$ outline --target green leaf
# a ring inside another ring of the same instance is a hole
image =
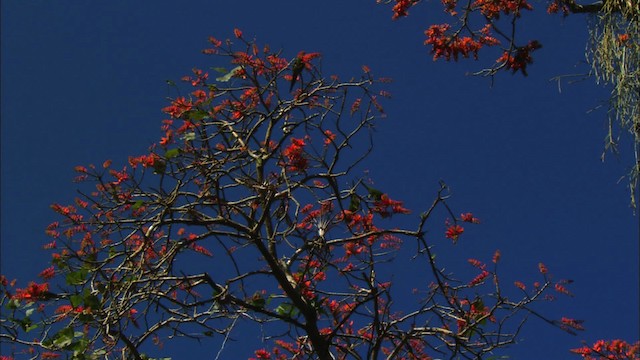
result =
[[[15,310],[19,308],[20,303],[18,299],[10,299],[6,305],[5,305],[7,309],[11,310]]]
[[[209,117],[209,114],[206,112],[201,110],[198,110],[194,111],[190,111],[188,114],[189,119],[198,121],[203,119]]]
[[[381,197],[385,194],[381,191],[377,189],[370,187],[363,183],[361,184],[366,188],[369,193],[369,196],[375,201],[380,201]]]
[[[77,341],[72,343],[69,349],[74,351],[73,352],[73,359],[86,359],[85,355],[89,342],[86,338],[83,337],[84,334],[80,332],[76,332],[74,337],[78,337],[81,338]]]
[[[226,68],[222,67],[215,67],[211,68],[211,69],[217,72],[222,74],[226,74],[228,72]]]
[[[88,273],[86,270],[77,270],[79,271],[72,272],[66,275],[66,283],[69,285],[79,285],[83,284]]]
[[[233,76],[237,71],[242,69],[242,66],[237,66],[226,74],[226,75],[216,78],[216,81],[224,82],[228,82]]]
[[[74,309],[75,308],[81,305],[83,300],[83,299],[82,295],[76,294],[77,295],[72,295],[70,298],[71,305]]]
[[[180,150],[179,148],[175,148],[173,149],[167,150],[165,153],[165,158],[168,159],[174,158],[180,154]]]
[[[84,296],[84,306],[93,309],[98,309],[102,306],[100,306],[100,302],[97,296],[91,294]]]
[[[166,163],[164,160],[158,159],[157,160],[153,162],[155,163],[153,165],[155,174],[164,174],[166,169]]]
[[[261,298],[253,298],[249,303],[254,306],[255,306],[259,308],[264,308],[266,302],[265,299]]]
[[[25,315],[26,317],[30,317],[36,309],[32,307],[25,310]]]
[[[291,304],[287,303],[282,303],[274,310],[277,314],[282,316],[293,317],[297,316],[299,312],[298,309]]]
[[[82,269],[87,271],[90,272],[95,269],[94,268],[94,263],[96,262],[97,258],[97,254],[93,253],[88,254],[84,255],[83,260]]]
[[[133,211],[134,210],[138,210],[140,208],[144,205],[144,201],[140,200],[136,201],[132,206]]]
[[[352,194],[350,198],[350,202],[348,210],[352,212],[356,212],[356,211],[360,210],[360,205],[361,201],[359,196],[355,194]]]
[[[53,344],[58,347],[63,348],[65,348],[71,345],[73,340],[74,332],[72,328],[68,327],[61,330],[55,335],[54,334]]]
[[[94,317],[91,313],[85,312],[83,312],[78,315],[78,320],[84,324],[90,323],[90,322],[94,321]]]
[[[30,318],[29,317],[25,317],[24,319],[11,318],[10,320],[20,325],[23,330],[26,331],[31,325],[32,327],[32,322]]]

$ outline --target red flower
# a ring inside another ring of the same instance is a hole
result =
[[[27,288],[23,289],[16,289],[16,294],[12,296],[13,299],[24,300],[31,302],[44,298],[48,293],[48,283],[38,284],[32,281]]]
[[[524,284],[523,283],[519,281],[515,281],[514,284],[515,286],[524,291],[525,291],[526,288]]]
[[[311,70],[312,68],[310,61],[315,58],[320,57],[321,54],[317,52],[311,53],[306,53],[302,51],[298,54],[298,56],[301,60],[307,70]]]
[[[482,272],[469,282],[468,286],[474,286],[479,284],[483,282],[490,274],[488,271],[484,270]]]
[[[574,296],[568,290],[568,289],[561,284],[560,283],[556,283],[554,287],[557,292],[570,296]]]
[[[480,221],[478,218],[473,217],[473,214],[471,213],[463,213],[465,214],[461,214],[461,220],[465,222],[476,223],[476,224],[481,222]]]
[[[271,353],[264,349],[260,349],[255,351],[256,359],[263,359],[267,360],[271,359]],[[252,357],[251,359],[253,359]]]
[[[619,34],[617,37],[618,42],[620,45],[624,45],[628,42],[630,37],[629,34],[625,33],[623,34]]]
[[[549,271],[548,270],[546,266],[542,263],[540,263],[538,264],[540,273],[545,274]]]
[[[532,64],[533,60],[530,54],[533,51],[538,49],[542,47],[540,43],[536,41],[531,41],[527,46],[521,47],[516,48],[514,53],[505,52],[501,57],[495,61],[499,63],[503,63],[506,69],[510,69],[514,72],[521,71],[523,75],[527,76],[526,68],[528,64]]]
[[[208,40],[210,43],[216,47],[220,47],[222,45],[222,41],[219,40],[211,36],[210,36]]]
[[[500,13],[508,14],[513,13],[520,17],[520,9],[533,10],[532,6],[523,0],[477,0],[471,5],[475,8],[479,8],[481,13],[490,19],[495,18],[495,19],[499,18]]]
[[[395,20],[401,17],[404,17],[408,16],[408,9],[413,5],[413,1],[409,0],[396,0],[396,3],[392,9],[393,13],[392,19]]]
[[[493,256],[492,261],[492,262],[497,264],[499,262],[501,255],[501,254],[500,250],[496,250]]]
[[[48,280],[54,277],[55,273],[54,267],[52,266],[43,270],[38,276],[44,279],[44,280]]]
[[[353,103],[351,106],[351,110],[350,111],[351,115],[352,115],[359,110],[361,103],[362,99],[361,98],[357,98]]]
[[[136,157],[129,157],[129,164],[134,168],[136,168],[138,164],[142,164],[142,166],[146,168],[149,167],[153,167],[155,163],[155,161],[159,158],[158,155],[154,154],[149,154],[151,155],[143,155]]]
[[[283,155],[286,159],[285,165],[288,171],[296,172],[301,171],[305,171],[308,166],[308,160],[304,155],[304,151],[303,147],[306,145],[304,139],[291,138],[291,145],[283,150]]]
[[[403,207],[403,202],[390,199],[387,194],[383,194],[378,201],[375,202],[372,211],[380,214],[383,218],[391,216],[393,214],[400,213],[407,214],[411,211]]]
[[[324,133],[325,137],[324,142],[325,146],[329,145],[330,144],[335,140],[336,136],[337,135],[333,133],[329,130],[325,130]]]
[[[485,265],[480,261],[476,259],[471,258],[467,260],[469,264],[470,264],[475,267],[479,269],[484,269],[485,267]]]
[[[74,168],[75,171],[81,173],[87,173],[87,171],[86,167],[82,166],[79,165]]]
[[[453,225],[448,227],[445,234],[446,237],[453,240],[455,244],[460,234],[461,235],[464,231],[464,229],[462,226],[458,225]]]
[[[166,107],[161,110],[170,115],[174,118],[179,118],[185,113],[192,109],[192,103],[183,97],[179,97],[173,101],[171,106]]]
[[[565,328],[571,328],[577,330],[585,330],[584,326],[582,325],[583,321],[584,320],[578,320],[565,317],[562,317],[560,321],[561,323],[561,327]]]
[[[60,305],[54,312],[57,314],[65,314],[71,312],[73,309],[74,308],[70,305]]]
[[[40,355],[40,359],[56,359],[60,357],[61,355],[62,354],[51,352],[44,352]]]

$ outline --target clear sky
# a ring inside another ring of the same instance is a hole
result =
[[[26,283],[46,267],[49,254],[39,249],[47,240],[43,228],[57,217],[48,207],[52,202],[69,203],[76,197],[73,166],[112,160],[123,164],[129,155],[142,154],[160,135],[161,110],[171,92],[165,82],[188,74],[193,66],[208,68],[211,59],[200,54],[210,34],[218,38],[231,37],[234,26],[243,30],[245,36],[284,50],[289,58],[301,50],[321,52],[324,73],[359,74],[361,65],[367,64],[376,75],[394,78],[388,89],[394,97],[385,103],[387,118],[380,122],[376,136],[376,148],[367,165],[376,184],[419,213],[432,201],[441,178],[453,188],[453,207],[462,211],[471,211],[484,222],[467,235],[460,254],[449,253],[450,261],[463,263],[469,256],[489,258],[495,249],[501,249],[506,278],[518,279],[518,274],[534,274],[542,260],[557,277],[571,279],[574,296],[540,308],[543,313],[586,320],[587,331],[575,338],[532,318],[511,354],[513,359],[570,358],[566,350],[600,338],[635,340],[639,339],[638,219],[628,207],[629,200],[625,180],[618,181],[632,161],[628,138],[619,157],[609,155],[605,163],[600,162],[606,130],[606,113],[600,108],[609,93],[589,79],[571,84],[549,81],[555,76],[588,72],[583,53],[588,34],[586,18],[549,16],[542,11],[522,19],[522,38],[537,38],[543,45],[526,77],[501,72],[494,80],[464,75],[493,61],[493,54],[482,61],[433,62],[424,42],[423,30],[442,19],[440,4],[425,2],[413,9],[411,17],[392,22],[390,6],[376,5],[375,1],[252,1],[230,2],[200,1],[179,2],[161,0],[145,2],[2,1],[2,154],[1,273]],[[439,223],[434,225],[432,233],[444,231]]]

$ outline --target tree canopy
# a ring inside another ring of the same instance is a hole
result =
[[[433,189],[432,202],[411,210],[393,194],[395,189],[381,188],[368,172],[377,126],[386,115],[388,79],[379,77],[365,65],[359,73],[345,78],[322,72],[322,54],[308,50],[269,48],[236,29],[230,39],[209,38],[207,69],[196,68],[178,84],[169,81],[171,92],[161,127],[162,137],[143,154],[75,168],[80,193],[73,203],[51,205],[60,218],[46,227],[53,264],[44,266],[39,280],[28,283],[0,277],[2,314],[0,318],[2,358],[166,358],[165,352],[183,340],[215,346],[215,358],[228,358],[228,344],[246,333],[261,333],[262,343],[244,343],[256,359],[373,359],[496,358],[507,355],[529,320],[537,320],[574,335],[584,329],[583,321],[562,310],[563,316],[548,315],[557,297],[572,297],[571,280],[554,276],[544,263],[528,258],[535,279],[504,280],[517,276],[503,266],[499,249],[449,264],[441,254],[458,250],[477,227],[482,229],[482,216],[454,206],[446,182]],[[438,56],[453,59],[477,54],[472,42],[498,47],[489,32],[500,15],[518,19],[526,3],[519,2],[514,10],[486,13],[489,3],[470,6],[465,11],[480,11],[489,24],[467,39],[445,35],[453,27],[430,27],[428,36]],[[602,340],[570,351],[584,358],[637,359],[640,345],[618,340]],[[481,74],[495,75],[500,68],[527,75],[528,56],[540,45],[532,42],[505,50],[496,66]],[[397,2],[394,12],[401,15],[418,2]],[[566,2],[556,2],[572,11],[589,8]],[[455,12],[456,3],[449,2],[448,11]],[[411,288],[398,279],[411,279]]]

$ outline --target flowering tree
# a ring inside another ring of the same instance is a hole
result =
[[[128,158],[128,166],[116,167],[108,160],[100,166],[76,167],[83,189],[73,205],[52,205],[61,218],[45,230],[52,240],[44,247],[53,251],[53,264],[42,271],[40,281],[23,286],[2,277],[1,341],[13,352],[2,358],[20,357],[50,359],[66,354],[73,359],[121,358],[143,360],[162,352],[162,345],[177,336],[200,341],[213,338],[220,344],[219,357],[235,328],[261,327],[265,341],[252,349],[256,359],[380,359],[482,358],[514,343],[528,315],[570,332],[583,329],[581,321],[569,318],[549,319],[534,310],[533,303],[553,298],[550,293],[569,294],[565,280],[554,280],[543,263],[538,265],[539,282],[504,284],[498,274],[499,250],[486,261],[468,259],[473,276],[456,278],[438,261],[436,243],[446,237],[453,247],[468,226],[481,222],[469,212],[456,216],[447,203],[447,187],[443,183],[424,212],[416,216],[386,192],[376,189],[360,167],[373,147],[371,131],[384,112],[379,100],[387,95],[366,66],[360,76],[343,82],[335,76],[324,78],[316,65],[320,54],[301,52],[292,60],[246,39],[238,29],[233,40],[210,39],[212,46],[203,53],[228,59],[233,69],[215,68],[222,74],[214,79],[198,68],[184,80],[194,88],[188,95],[176,97],[164,110],[170,118],[162,122],[163,137],[145,154]],[[421,276],[413,289],[396,288],[391,280],[417,268]],[[414,226],[405,229],[391,223],[401,216],[414,216]],[[447,218],[444,226],[432,223],[440,210]],[[425,236],[428,226],[443,229],[430,236]]]
[[[590,75],[594,76],[597,82],[612,86],[609,102],[609,128],[604,148],[616,151],[621,131],[628,131],[633,139],[636,160],[629,172],[631,204],[635,208],[635,197],[640,167],[640,2],[633,0],[607,0],[581,4],[574,0],[549,0],[540,5],[550,14],[561,14],[566,17],[572,14],[586,14],[590,17],[589,38],[586,54],[592,69]],[[477,0],[473,1],[441,0],[444,9],[453,19],[452,23],[435,24],[426,28],[424,45],[430,46],[434,59],[457,60],[461,57],[478,59],[480,50],[493,51],[495,60],[484,69],[477,71],[475,75],[492,76],[502,70],[527,75],[528,66],[533,63],[534,52],[543,46],[535,39],[521,39],[519,35],[521,18],[534,11],[534,6],[528,0]],[[410,9],[419,4],[421,0],[377,0],[386,4],[393,3],[393,20],[408,16]]]

